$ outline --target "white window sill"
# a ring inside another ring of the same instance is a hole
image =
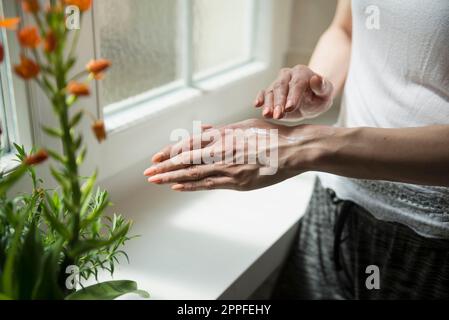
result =
[[[154,299],[244,299],[249,297],[280,264],[292,239],[298,220],[305,212],[313,186],[314,174],[308,173],[272,187],[251,192],[241,193],[230,191],[219,191],[196,193],[173,193],[166,188],[156,187],[142,188],[137,194],[134,188],[126,194],[121,194],[122,201],[118,200],[115,211],[125,213],[134,221],[133,233],[141,236],[129,242],[126,249],[130,257],[130,265],[122,264],[117,270],[114,279],[128,279],[137,281],[141,288],[148,291]],[[109,276],[103,275],[99,279],[110,280]]]
[[[16,162],[17,158],[16,155],[12,153],[7,153],[9,154],[3,155],[0,159],[0,172],[4,174],[8,174],[9,173],[18,167],[20,164],[17,160]]]

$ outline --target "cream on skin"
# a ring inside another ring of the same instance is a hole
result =
[[[282,139],[286,140],[287,142],[292,144],[304,141],[308,138],[309,139],[313,138],[311,136],[307,137],[303,135],[299,134],[297,135],[288,136],[284,135],[279,135],[279,138]],[[266,138],[264,139],[269,139],[269,135],[266,130],[258,128],[250,128],[249,131],[256,135],[256,136]]]
[[[211,164],[207,165],[186,165],[181,168],[170,161],[169,155],[165,158],[159,155],[155,165],[146,170],[145,174],[150,178],[150,182],[161,184],[173,184],[173,189],[180,191],[193,191],[215,189],[251,190],[271,185],[307,171],[321,171],[359,179],[384,180],[426,185],[449,186],[449,149],[446,144],[449,139],[449,126],[433,126],[418,128],[394,129],[362,128],[340,128],[317,126],[304,126],[289,128],[278,125],[269,124],[262,120],[249,120],[253,126],[259,126],[262,130],[268,125],[279,129],[282,133],[279,139],[279,170],[275,176],[261,176],[258,171],[259,166],[246,164],[238,165]],[[240,126],[243,130],[248,121],[241,124],[234,124],[233,127]]]

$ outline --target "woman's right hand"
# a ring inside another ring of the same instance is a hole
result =
[[[334,96],[334,87],[332,83],[314,72],[308,66],[299,65],[292,68],[285,68],[281,70],[277,79],[269,88],[260,92],[255,101],[255,107],[262,108],[262,113],[265,118],[299,120],[304,119],[313,118],[329,110],[332,105]]]

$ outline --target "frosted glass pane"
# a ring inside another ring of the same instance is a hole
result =
[[[252,8],[253,0],[193,0],[194,55],[194,73],[204,72],[234,63],[249,59],[252,37],[253,15]]]
[[[143,93],[174,81],[180,78],[179,39],[179,13],[177,0],[96,0],[98,10],[96,16],[96,26],[99,30],[99,41],[101,56],[113,60],[113,66],[103,83],[102,98],[103,106]]]

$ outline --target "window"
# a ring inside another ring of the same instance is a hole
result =
[[[9,152],[11,150],[11,146],[14,139],[13,138],[14,127],[12,126],[13,122],[11,118],[11,103],[7,100],[9,100],[9,93],[7,74],[5,64],[0,67],[0,117],[1,139],[1,149],[2,155]]]
[[[255,16],[254,7],[255,1],[249,0],[193,0],[193,24],[194,78],[199,79],[206,75],[215,73],[249,62],[252,58],[252,48],[254,33],[254,29]]]
[[[197,81],[252,61],[252,48],[256,15],[255,4],[258,0],[153,0],[149,1],[133,0],[97,0],[94,15],[99,55],[114,61],[114,66],[102,84],[100,101],[106,115],[129,107],[136,101],[148,100],[183,87],[194,87]]]
[[[0,119],[2,132],[1,139],[2,157],[0,165],[0,171],[6,172],[14,167],[17,164],[11,160],[15,157],[14,152],[13,143],[24,145],[28,150],[32,144],[32,138],[31,134],[32,128],[30,121],[27,97],[27,88],[24,82],[13,75],[11,66],[16,63],[19,55],[19,50],[16,39],[16,33],[0,29],[0,40],[4,48],[4,60],[0,67]],[[0,3],[0,16],[19,16],[18,3],[15,1],[2,0]]]
[[[154,1],[128,0],[101,0],[96,2],[98,10],[97,17],[97,23],[99,30],[100,55],[114,61],[114,65],[104,82],[102,98],[102,104],[107,105],[177,81],[181,78],[179,51],[180,43],[179,29],[176,24],[179,19],[178,0],[158,0]]]
[[[84,170],[92,171],[101,164],[101,179],[107,179],[124,170],[141,170],[142,164],[147,162],[150,155],[169,142],[170,132],[175,128],[191,128],[193,119],[213,124],[229,123],[257,115],[250,106],[257,92],[271,82],[281,67],[287,50],[291,0],[94,0],[93,9],[84,16],[77,55],[79,71],[91,58],[110,58],[113,63],[104,80],[92,83],[92,95],[81,100],[79,106],[106,120],[108,135],[107,142],[99,145],[91,134],[91,124],[87,118],[79,125],[90,151]],[[48,100],[33,83],[27,85],[15,76],[11,76],[14,90],[14,126],[20,143],[53,148],[58,148],[54,141],[39,130],[42,125],[50,125],[54,119]],[[16,35],[8,32],[10,57],[16,60],[20,53],[14,46]],[[5,16],[16,16],[18,1],[0,0],[11,12],[5,12]],[[135,172],[129,177],[136,178]]]

